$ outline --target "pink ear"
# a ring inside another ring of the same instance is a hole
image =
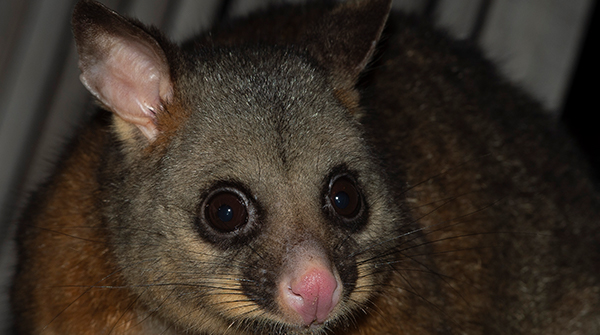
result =
[[[107,8],[97,3],[89,1],[82,1],[76,7],[73,17],[73,26],[80,58],[79,65],[82,72],[80,78],[89,91],[94,95],[107,107],[128,123],[135,125],[151,142],[158,136],[156,118],[163,108],[163,103],[169,101],[173,94],[169,68],[164,52],[156,40],[143,30]]]

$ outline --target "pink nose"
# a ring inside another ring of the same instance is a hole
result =
[[[291,279],[289,283],[284,286],[288,288],[283,294],[284,301],[293,310],[301,316],[304,323],[307,326],[313,323],[321,324],[325,321],[330,313],[337,304],[339,300],[339,293],[337,281],[329,269],[319,266],[311,266],[299,276]]]

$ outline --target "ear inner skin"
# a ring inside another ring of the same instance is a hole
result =
[[[74,14],[74,31],[80,56],[81,81],[105,106],[127,122],[137,127],[149,141],[153,141],[159,132],[156,118],[165,108],[164,104],[172,100],[173,92],[169,67],[164,52],[154,38],[140,28],[132,24],[100,4],[85,2],[81,2],[76,8]],[[84,18],[94,19],[90,24],[82,24],[78,22],[90,22]],[[85,17],[75,19],[78,15]]]

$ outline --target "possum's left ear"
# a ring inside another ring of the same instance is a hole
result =
[[[356,2],[349,2],[336,6],[331,12],[327,14],[315,25],[309,28],[303,37],[303,43],[308,49],[309,53],[321,63],[331,70],[336,88],[348,90],[353,89],[360,74],[366,67],[374,53],[390,12],[391,8],[391,0],[364,0]]]
[[[164,105],[173,97],[173,86],[170,74],[170,67],[164,50],[156,39],[137,21],[125,18],[101,4],[91,0],[82,0],[76,5],[73,15],[72,24],[80,60],[81,80],[91,93],[104,105],[129,125],[136,126],[151,143],[159,133],[158,120],[164,112]]]

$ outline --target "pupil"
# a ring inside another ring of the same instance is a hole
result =
[[[223,204],[219,207],[217,211],[217,215],[220,220],[224,222],[227,222],[233,219],[233,209],[228,205]]]
[[[334,202],[335,206],[341,209],[345,209],[349,204],[350,203],[350,199],[347,193],[343,191],[341,191],[336,194],[334,198]]]

